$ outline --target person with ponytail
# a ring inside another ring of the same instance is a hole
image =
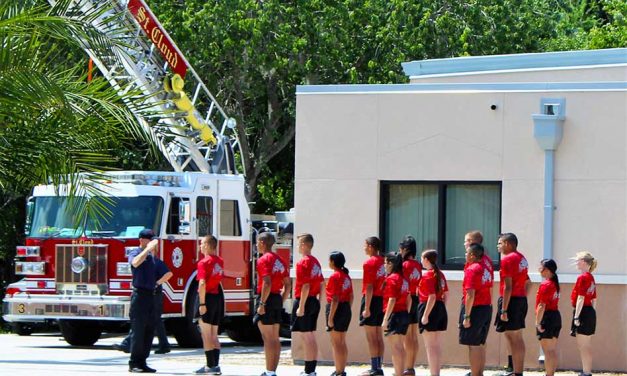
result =
[[[561,316],[558,307],[560,293],[560,289],[558,277],[556,273],[557,267],[556,262],[551,259],[543,259],[540,263],[539,271],[544,280],[539,287],[536,296],[536,317],[535,321],[536,333],[545,356],[544,364],[546,376],[553,376],[557,367],[557,353],[556,348],[557,342],[562,325]]]
[[[330,333],[335,370],[330,376],[346,376],[345,367],[346,367],[348,351],[346,343],[346,335],[352,316],[351,309],[353,298],[353,291],[351,278],[349,276],[349,270],[345,267],[346,259],[342,252],[336,251],[332,251],[329,257],[329,266],[333,271],[326,286],[326,298],[327,302],[326,309],[326,330]]]
[[[372,236],[364,240],[364,251],[369,258],[363,264],[363,274],[362,297],[360,309],[359,325],[364,326],[371,360],[371,369],[364,372],[359,376],[379,376],[384,374],[382,368],[382,362],[384,351],[383,335],[381,326],[383,319],[383,286],[385,279],[385,275],[384,258],[380,255],[381,245],[380,238]]]
[[[446,279],[437,264],[438,252],[433,250],[427,250],[422,253],[421,262],[423,267],[426,271],[419,283],[419,297],[418,316],[420,320],[419,327],[424,339],[429,367],[431,376],[439,376],[442,362],[442,350],[443,332],[447,330],[448,318],[447,311],[445,305],[448,289]]]
[[[401,254],[391,252],[386,255],[385,269],[387,274],[383,295],[383,309],[384,315],[382,326],[389,341],[391,346],[393,367],[395,371],[395,375],[404,375],[405,357],[404,339],[406,335],[409,325],[408,304],[410,294],[409,287],[409,283],[403,276],[403,258]]]
[[[417,330],[419,319],[417,310],[419,301],[418,296],[418,287],[422,274],[422,266],[416,259],[416,242],[414,236],[408,235],[403,238],[399,245],[399,251],[403,258],[403,276],[408,279],[411,299],[409,313],[409,327],[404,340],[404,345],[406,356],[405,369],[402,375],[415,375],[414,367],[419,347],[418,342]]]
[[[595,280],[591,272],[595,270],[597,265],[596,259],[587,251],[582,251],[577,253],[574,258],[577,268],[581,272],[571,293],[571,302],[574,310],[573,319],[571,327],[571,335],[576,337],[579,350],[582,362],[582,376],[587,376],[591,375],[592,369],[592,351],[591,340],[596,328],[596,300],[597,300]]]

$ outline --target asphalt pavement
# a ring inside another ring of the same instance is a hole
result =
[[[52,376],[105,374],[113,376],[118,375],[128,375],[128,354],[113,349],[112,345],[123,340],[121,335],[105,335],[92,347],[75,347],[68,345],[58,333],[45,333],[28,336],[19,336],[12,334],[0,334],[0,375],[17,376],[15,375]],[[225,337],[220,339],[223,344],[221,360],[222,375],[243,376],[258,376],[264,371],[264,355],[262,346],[249,346],[237,344]],[[182,349],[174,346],[170,353],[162,355],[151,354],[147,364],[163,375],[190,375],[204,363],[204,355],[201,349]],[[280,364],[277,371],[277,376],[298,376],[303,369],[303,365],[294,365],[291,358],[290,341],[286,340],[283,344]],[[468,372],[466,369],[446,368],[441,371],[442,376],[461,376]],[[349,376],[357,376],[369,367],[365,365],[350,365],[346,371]],[[329,376],[335,369],[330,365],[319,365],[317,371],[318,376]],[[418,376],[429,375],[428,369],[419,366],[416,370]],[[390,364],[383,368],[386,375],[394,375]],[[575,376],[574,371],[556,373],[559,376]],[[493,376],[500,373],[496,370],[486,371],[485,376]],[[524,372],[529,376],[542,376],[543,372]],[[171,338],[171,343],[177,343]]]

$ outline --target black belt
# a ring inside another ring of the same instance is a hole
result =
[[[149,289],[133,287],[133,292],[140,294],[146,294],[155,295],[156,291],[155,289]]]

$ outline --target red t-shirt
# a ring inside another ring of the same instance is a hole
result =
[[[407,311],[407,297],[409,293],[409,282],[401,275],[397,273],[391,273],[385,280],[385,284],[383,296],[383,312],[386,312],[389,299],[394,297],[396,300],[392,312],[398,312]]]
[[[260,294],[262,287],[262,281],[265,276],[270,276],[271,280],[271,293],[279,293],[283,287],[283,279],[289,276],[289,268],[281,258],[275,252],[266,252],[257,261],[257,268],[258,278],[257,293]]]
[[[420,263],[416,260],[412,259],[408,259],[403,262],[403,276],[405,276],[409,283],[409,290],[412,295],[418,295],[418,287],[422,274],[422,267]]]
[[[501,258],[500,281],[500,285],[499,290],[500,296],[504,296],[505,280],[506,277],[512,277],[512,297],[525,297],[526,293],[525,284],[528,279],[528,263],[525,257],[519,251],[514,251]]]
[[[558,310],[559,296],[557,289],[557,285],[551,280],[544,280],[540,285],[537,292],[535,305],[536,309],[540,303],[545,303],[545,310],[549,310],[554,311]]]
[[[444,294],[448,289],[447,283],[444,274],[440,271],[441,279],[440,283],[441,287],[440,293],[436,292],[436,286],[437,280],[435,274],[433,270],[427,270],[420,280],[419,285],[419,301],[423,303],[427,302],[429,295],[434,294],[436,295],[436,300],[443,301]]]
[[[592,300],[596,298],[596,288],[595,281],[593,275],[589,272],[585,272],[580,275],[577,279],[576,283],[572,291],[571,296],[571,303],[574,308],[576,305],[577,297],[580,295],[584,296],[584,306],[592,306]]]
[[[351,296],[353,292],[352,286],[352,282],[348,274],[337,270],[330,276],[326,285],[326,299],[329,304],[335,295],[339,298],[339,302],[349,302]]]
[[[491,278],[489,284],[491,288],[493,286],[494,276],[494,267],[492,261],[492,260],[485,252],[484,254],[481,261],[482,265],[490,272]]]
[[[211,294],[217,294],[219,291],[219,286],[223,276],[224,263],[222,258],[216,255],[207,255],[197,263],[197,281],[205,280],[205,292]]]
[[[472,307],[482,305],[491,305],[491,300],[490,275],[488,270],[478,261],[467,266],[464,271],[463,286],[463,304],[466,300],[466,293],[468,289],[472,289],[475,291],[475,295]]]
[[[373,255],[366,260],[363,264],[363,279],[362,294],[365,295],[367,286],[369,284],[373,284],[373,296],[383,296],[383,284],[385,280],[386,272],[385,273],[384,258],[379,255]]]
[[[320,264],[314,256],[310,255],[306,255],[297,263],[296,268],[295,295],[296,298],[300,298],[303,284],[309,283],[310,287],[309,291],[309,295],[314,297],[320,293],[321,284],[324,280],[321,270]]]

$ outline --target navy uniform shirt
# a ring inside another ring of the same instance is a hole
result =
[[[149,290],[154,290],[156,286],[157,277],[157,268],[155,259],[150,252],[143,263],[137,268],[132,266],[132,259],[141,253],[142,249],[138,247],[129,252],[128,257],[128,261],[131,265],[133,282],[132,283],[134,288],[137,288]]]
[[[155,257],[155,259],[154,257],[156,268],[155,266],[156,277],[155,281],[157,281],[170,271],[166,264],[160,259]],[[161,290],[161,286],[157,286],[157,290]]]

